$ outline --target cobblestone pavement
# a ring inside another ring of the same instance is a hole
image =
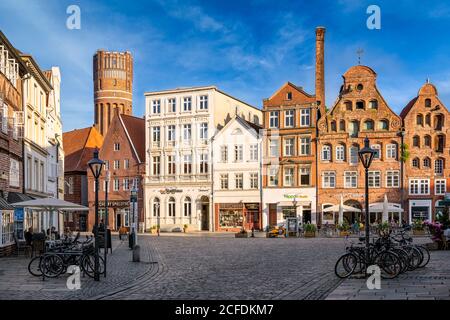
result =
[[[332,292],[337,297],[338,290],[344,288],[349,294],[353,287],[346,287],[348,280],[344,283],[334,275],[334,265],[339,255],[343,253],[345,246],[344,239],[316,238],[312,239],[298,238],[284,238],[268,239],[260,237],[245,239],[236,239],[231,235],[196,234],[191,236],[165,234],[160,237],[147,235],[140,236],[139,243],[141,247],[141,263],[131,263],[131,252],[128,248],[128,242],[113,241],[114,253],[108,257],[108,276],[95,283],[91,278],[82,278],[82,289],[75,291],[66,290],[67,276],[43,281],[30,275],[27,270],[27,260],[22,258],[0,258],[0,299],[236,299],[240,300],[253,299],[325,299]],[[449,256],[433,254],[430,267],[421,270],[422,274],[409,274],[420,282],[421,277],[447,277],[446,283],[448,288],[449,267],[440,274],[433,273]]]
[[[377,290],[368,290],[365,279],[348,279],[344,281],[326,298],[330,300],[427,300],[450,300],[450,251],[432,251],[430,262],[425,268],[407,272],[394,279],[389,280],[381,279],[381,289]]]

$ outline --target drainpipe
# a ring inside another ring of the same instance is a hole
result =
[[[264,208],[263,199],[263,169],[262,171],[263,165],[263,153],[262,148],[263,150],[262,140],[263,142],[262,136],[263,136],[261,132],[258,132],[259,150],[259,174],[258,183],[260,194],[260,206],[259,210],[261,215],[260,218],[262,230],[265,230],[265,227],[263,223],[264,222],[264,218],[263,217],[264,213],[263,208]],[[268,225],[268,215],[267,217],[267,227]]]
[[[211,139],[211,149],[210,147],[211,153],[211,170],[210,174],[211,180],[211,197],[210,204],[211,208],[210,212],[211,222],[212,232],[215,232],[215,214],[214,195],[214,135]]]

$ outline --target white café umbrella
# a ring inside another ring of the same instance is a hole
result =
[[[81,205],[58,199],[51,197],[47,198],[42,198],[20,202],[12,204],[13,207],[20,208],[28,208],[38,212],[38,213],[56,211],[88,211],[89,208]]]
[[[330,207],[326,208],[321,211],[326,212],[339,212],[338,223],[341,224],[343,223],[343,213],[346,212],[361,212],[361,210],[350,206],[346,205],[343,204],[343,196],[341,195],[340,203],[338,205],[334,205]]]
[[[383,203],[376,203],[369,206],[369,212],[382,212],[382,221],[384,222],[388,221],[388,213],[390,212],[397,213],[401,213],[405,210],[393,204],[388,202],[387,195],[385,194]]]
[[[384,196],[383,206],[382,217],[382,222],[387,222],[389,220],[388,213],[388,207],[389,205],[386,193]]]

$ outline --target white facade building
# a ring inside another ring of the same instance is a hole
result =
[[[186,88],[146,93],[146,178],[144,182],[145,188],[145,230],[159,225],[162,230],[172,230],[176,227],[187,225],[194,230],[214,230],[214,222],[212,218],[212,200],[211,151],[210,142],[216,131],[222,127],[237,114],[245,119],[258,124],[261,118],[260,110],[229,95],[212,86],[206,87]]]
[[[215,231],[231,231],[236,232],[244,228],[248,230],[253,228],[258,230],[262,228],[261,205],[262,200],[261,159],[261,138],[260,133],[261,127],[245,120],[236,115],[235,118],[228,122],[212,139],[213,161],[212,167],[213,173],[213,194]]]

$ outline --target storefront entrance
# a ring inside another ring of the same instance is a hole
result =
[[[120,213],[116,213],[116,230],[119,230],[122,225],[122,214]]]
[[[209,231],[209,198],[205,196],[202,196],[200,200],[201,212],[201,230],[204,231]]]

